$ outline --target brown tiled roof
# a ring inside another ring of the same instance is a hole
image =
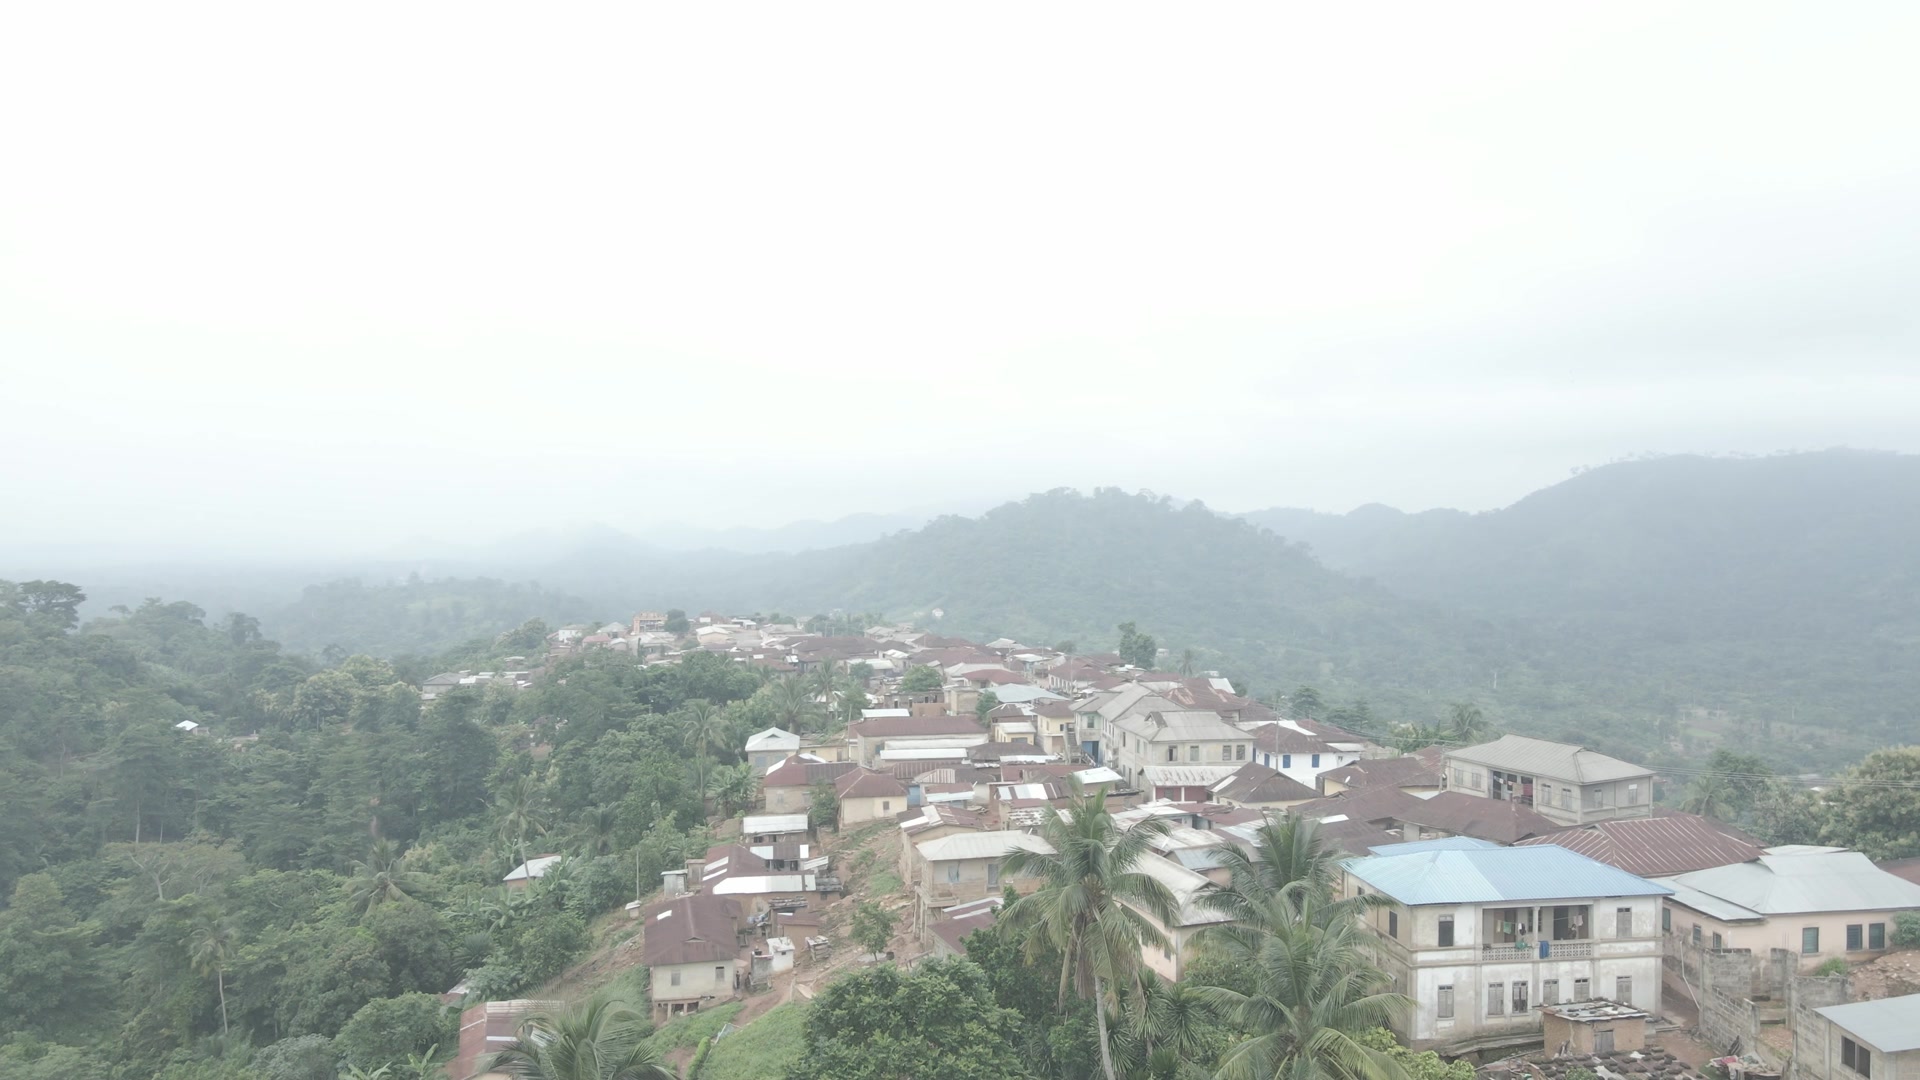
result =
[[[1423,800],[1390,786],[1368,789],[1348,791],[1289,807],[1288,814],[1317,818],[1342,815],[1354,820],[1381,822],[1405,820],[1403,813],[1417,812],[1416,805]]]
[[[1206,819],[1216,825],[1225,826],[1258,822],[1266,819],[1267,813],[1261,810],[1243,807],[1232,807],[1217,803],[1205,802],[1176,803],[1181,809]]]
[[[643,917],[642,963],[650,966],[734,960],[740,954],[737,936],[742,917],[742,906],[732,898],[702,893],[675,898],[649,908]]]
[[[1250,762],[1216,783],[1210,789],[1215,796],[1251,803],[1301,802],[1315,800],[1319,795],[1315,790],[1267,766]]]
[[[1702,816],[1663,809],[1650,818],[1616,820],[1562,829],[1549,835],[1522,840],[1518,846],[1552,843],[1642,877],[1667,876],[1750,861],[1766,853],[1758,841],[1736,828]],[[1915,860],[1914,872],[1920,875],[1920,860]]]
[[[904,832],[910,835],[936,827],[955,827],[981,829],[985,827],[985,816],[979,812],[946,804],[937,804],[929,806],[915,807],[896,815],[896,819],[902,823]],[[934,820],[927,820],[930,812]]]
[[[1075,715],[1070,703],[1065,701],[1050,701],[1035,702],[1033,708],[1036,715],[1053,718],[1070,718]]]
[[[900,717],[877,717],[852,723],[848,728],[849,737],[873,738],[981,734],[986,730],[975,717],[948,714]]]
[[[1362,857],[1369,855],[1371,847],[1400,843],[1405,839],[1400,832],[1386,828],[1374,822],[1360,819],[1351,819],[1344,821],[1320,824],[1318,832],[1327,842],[1351,855]]]
[[[865,769],[858,769],[844,774],[835,781],[836,792],[841,799],[894,796],[903,798],[906,794],[905,786],[892,775]]]
[[[996,761],[1007,756],[1038,756],[1047,755],[1047,751],[1036,745],[1024,742],[987,742],[967,748],[968,760],[981,762]],[[1074,771],[1088,767],[1079,766]]]
[[[1398,820],[1502,844],[1511,844],[1528,837],[1540,836],[1562,830],[1563,825],[1544,816],[1525,804],[1514,801],[1484,798],[1448,790],[1426,799],[1414,798],[1412,807],[1398,815]]]
[[[1029,681],[1027,677],[1013,672],[999,669],[983,669],[965,673],[960,677],[966,681],[974,683],[999,685],[1016,684],[1027,684]]]
[[[1411,787],[1442,787],[1443,772],[1437,762],[1430,763],[1415,754],[1401,757],[1361,760],[1323,774],[1327,778],[1351,788],[1362,789],[1380,786]]]
[[[853,762],[807,762],[796,754],[791,756],[768,772],[761,781],[763,787],[804,787],[817,783],[834,781],[841,775],[857,767]]]

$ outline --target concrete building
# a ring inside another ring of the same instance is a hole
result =
[[[744,982],[741,956],[747,924],[745,906],[736,899],[708,894],[680,896],[654,906],[643,917],[642,963],[649,968],[653,1017],[660,1022],[736,996]]]
[[[777,727],[771,727],[748,737],[744,746],[746,757],[756,775],[763,775],[792,755],[800,751],[802,741],[800,736]]]
[[[1895,914],[1920,909],[1920,886],[1879,869],[1861,853],[1838,848],[1790,845],[1769,848],[1755,860],[1654,879],[1671,890],[1662,919],[1666,932],[1702,948],[1747,949],[1762,957],[1777,949],[1795,956],[1798,970],[1805,971],[1835,957],[1857,963],[1886,950]]]
[[[1392,902],[1368,912],[1367,924],[1383,945],[1381,966],[1415,1005],[1395,1023],[1401,1037],[1416,1048],[1454,1052],[1519,1044],[1541,1038],[1542,1014],[1535,1006],[1604,999],[1649,1012],[1658,1007],[1662,974],[1660,900],[1671,890],[1557,846],[1505,847],[1465,837],[1375,847],[1373,855],[1344,862],[1343,895],[1378,893]]]
[[[1920,994],[1829,1006],[1813,1010],[1816,1019],[1811,1025],[1797,1026],[1794,1035],[1795,1080],[1920,1080]]]
[[[1206,800],[1211,787],[1248,763],[1253,738],[1216,712],[1197,710],[1156,710],[1142,714],[1130,713],[1113,722],[1106,732],[1107,755],[1104,763],[1122,775],[1129,785],[1145,791],[1152,798]]]
[[[1052,847],[1039,837],[1023,831],[1002,830],[998,831],[958,831],[914,844],[917,931],[924,935],[946,909],[1000,894],[1009,881],[1003,880],[1002,867],[1007,857],[1017,849],[1053,853]]]
[[[1649,817],[1652,803],[1652,770],[1577,746],[1509,734],[1488,743],[1448,751],[1444,758],[1446,789],[1489,799],[1516,801],[1565,826],[1621,818]]]

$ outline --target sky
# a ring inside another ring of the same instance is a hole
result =
[[[555,526],[768,525],[861,512],[975,506],[1054,487],[1151,489],[1223,508],[1499,507],[1584,467],[1644,452],[1759,452],[1838,445],[1920,452],[1915,280],[1920,280],[1919,8],[1912,4],[1034,5],[208,5],[14,4],[0,26],[0,455],[7,476],[0,553],[342,554],[482,541]]]

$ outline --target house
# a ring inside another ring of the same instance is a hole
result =
[[[838,777],[857,767],[852,762],[827,762],[814,755],[794,754],[771,769],[761,779],[763,809],[768,813],[790,813],[803,812],[809,808],[812,788],[819,784],[830,784]]]
[[[1255,760],[1307,786],[1318,788],[1321,773],[1350,765],[1361,759],[1367,745],[1363,738],[1332,725],[1310,720],[1278,719],[1272,722],[1251,725]]]
[[[1510,734],[1488,743],[1448,751],[1444,757],[1446,789],[1484,798],[1519,802],[1562,824],[1575,825],[1620,818],[1645,818],[1651,814],[1653,771],[1582,747]]]
[[[962,831],[922,841],[914,845],[918,930],[923,939],[940,913],[954,906],[1000,894],[1004,887],[1001,870],[1005,859],[1015,850],[1028,850],[1051,854],[1053,850],[1044,839],[1024,831],[1004,830],[996,831]]]
[[[843,774],[834,781],[839,807],[838,821],[841,827],[889,818],[907,808],[907,788],[891,774],[867,769],[856,769]]]
[[[744,748],[746,757],[756,775],[762,775],[801,749],[801,737],[775,726],[756,733],[747,738]]]
[[[1768,848],[1758,859],[1656,879],[1671,890],[1662,922],[1668,932],[1700,947],[1752,950],[1757,957],[1779,949],[1796,956],[1802,972],[1835,957],[1857,962],[1887,949],[1894,915],[1920,909],[1920,886],[1879,869],[1860,852],[1837,848],[1791,845]]]
[[[744,985],[744,968],[741,956],[748,924],[743,904],[730,897],[698,893],[667,900],[648,910],[643,916],[641,962],[649,968],[653,1014],[656,1022],[695,1011],[711,1002],[733,999]]]
[[[210,730],[205,726],[190,720],[182,720],[173,725],[174,729],[187,734],[204,736],[209,734]]]
[[[979,832],[985,830],[985,817],[978,812],[951,805],[932,804],[911,809],[898,815],[903,840],[899,866],[900,879],[909,886],[917,884],[918,864],[916,845],[922,841],[940,838],[962,832]]]
[[[1038,744],[1042,750],[1063,757],[1080,750],[1077,729],[1077,718],[1070,703],[1056,699],[1037,701],[1033,705],[1035,723],[1038,730]]]
[[[1699,815],[1657,807],[1650,818],[1603,821],[1516,841],[1520,845],[1555,844],[1645,878],[1664,877],[1754,860],[1766,853],[1758,840],[1731,826]]]
[[[1392,786],[1408,794],[1424,797],[1437,793],[1444,788],[1443,758],[1444,749],[1433,745],[1400,757],[1363,759],[1321,773],[1318,779],[1320,791],[1327,795],[1382,786]]]
[[[1390,903],[1369,910],[1365,923],[1381,942],[1380,964],[1415,1005],[1395,1019],[1396,1030],[1411,1047],[1459,1052],[1541,1039],[1542,1015],[1536,1006],[1601,998],[1645,1011],[1657,1009],[1662,977],[1661,899],[1672,890],[1557,846],[1503,847],[1469,837],[1375,847],[1372,855],[1344,862],[1343,895],[1382,894]]]
[[[1337,795],[1295,805],[1287,812],[1331,824],[1358,820],[1392,833],[1396,841],[1409,842],[1463,836],[1499,844],[1511,844],[1521,839],[1555,832],[1563,826],[1521,804],[1479,798],[1454,792],[1442,792],[1426,799],[1407,794],[1393,786],[1348,790]]]
[[[451,1080],[475,1080],[480,1077],[500,1075],[481,1072],[480,1063],[518,1038],[521,1023],[529,1015],[548,1012],[563,1006],[558,1000],[512,999],[479,1003],[465,1009],[460,1016],[455,1056],[447,1065],[445,1075]]]
[[[1209,788],[1248,762],[1252,737],[1213,711],[1168,709],[1123,716],[1111,724],[1104,737],[1109,752],[1105,763],[1126,778],[1126,782],[1147,792],[1152,798],[1205,799]]]
[[[531,858],[518,865],[502,879],[504,887],[510,890],[522,889],[528,886],[531,882],[540,878],[552,867],[562,861],[564,856],[557,854],[546,854]]]
[[[1603,999],[1541,1006],[1543,1045],[1548,1053],[1561,1056],[1634,1052],[1644,1049],[1646,1028],[1651,1014],[1644,1010]]]
[[[973,740],[981,743],[988,741],[986,728],[974,717],[942,713],[929,715],[881,716],[865,718],[848,726],[848,738],[855,762],[870,766],[878,759],[877,754],[883,747],[910,748],[927,740]]]
[[[1204,928],[1230,921],[1230,916],[1200,903],[1200,898],[1214,887],[1214,882],[1202,874],[1168,858],[1150,857],[1136,861],[1134,869],[1164,886],[1174,900],[1174,917],[1169,926],[1144,908],[1129,904],[1148,923],[1158,929],[1166,940],[1163,944],[1142,943],[1142,957],[1146,966],[1168,980],[1180,980],[1193,953],[1193,938]]]
[[[1319,793],[1296,780],[1266,766],[1250,761],[1214,784],[1210,791],[1212,800],[1230,806],[1262,808],[1286,808],[1319,798]]]
[[[663,889],[670,897],[678,892],[733,897],[750,916],[770,909],[778,902],[787,905],[820,899],[821,881],[817,872],[798,868],[809,861],[799,857],[804,845],[771,845],[765,856],[746,846],[737,843],[716,845],[700,856],[686,860],[685,870],[663,871]],[[684,887],[675,880],[684,877]]]
[[[1795,1025],[1793,1057],[1797,1080],[1914,1080],[1920,1076],[1920,993],[1876,1000],[1834,1005],[1813,1010],[1815,1019],[1809,1031]]]

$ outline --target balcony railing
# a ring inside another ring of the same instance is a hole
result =
[[[1485,946],[1481,949],[1481,962],[1498,962],[1521,961],[1541,958],[1541,942],[1533,942],[1526,945],[1509,944]],[[1546,941],[1546,958],[1557,960],[1587,959],[1592,957],[1592,941]]]

